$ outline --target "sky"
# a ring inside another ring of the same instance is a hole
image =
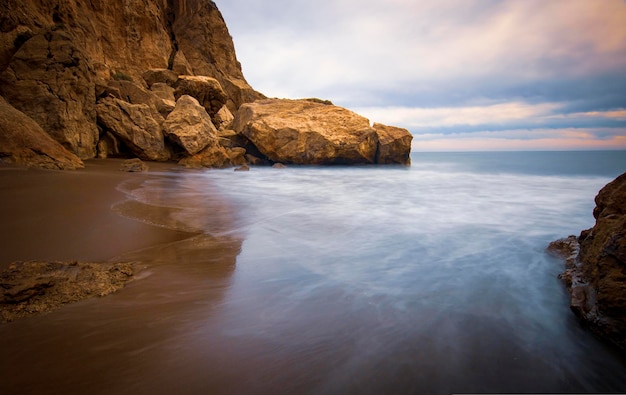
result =
[[[319,97],[367,117],[370,121],[407,128],[414,136],[413,149],[418,151],[626,149],[626,0],[271,0],[215,0],[226,21],[247,81],[257,90],[269,97],[292,98]]]

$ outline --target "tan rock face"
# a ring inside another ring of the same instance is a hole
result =
[[[218,80],[204,76],[180,76],[174,86],[175,90],[174,95],[177,100],[184,95],[188,95],[196,99],[204,107],[211,117],[214,117],[226,103],[227,97]]]
[[[151,104],[142,99],[125,97],[124,86],[114,88],[109,82],[133,81],[137,87],[144,88],[142,75],[146,76],[147,86],[159,83],[172,84],[176,74],[196,74],[216,78],[228,92],[223,97],[199,98],[213,116],[226,103],[233,112],[245,100],[251,101],[262,96],[256,92],[246,83],[235,55],[233,43],[221,15],[212,1],[197,0],[94,0],[87,2],[80,0],[51,0],[41,1],[3,0],[0,5],[0,93],[12,105],[33,119],[50,135],[68,149],[83,158],[95,157],[100,135],[96,125],[96,99],[110,94],[133,104]],[[174,108],[160,96],[161,102],[153,103],[164,116]]]
[[[231,125],[234,118],[233,114],[230,111],[227,106],[223,106],[214,117],[213,120],[215,125],[218,130],[226,130]]]
[[[594,227],[581,233],[574,248],[569,249],[570,255],[567,259],[567,270],[562,276],[571,294],[571,307],[575,314],[586,323],[595,332],[611,341],[626,351],[626,172],[602,189],[596,197],[596,207],[593,213],[596,220]],[[575,251],[578,244],[579,251]]]
[[[210,168],[223,168],[231,166],[236,163],[236,162],[240,156],[238,151],[233,151],[223,147],[215,140],[211,140],[207,146],[201,151],[194,155],[182,159],[179,164],[189,168],[199,168],[203,167]]]
[[[171,70],[165,69],[151,69],[142,73],[142,77],[145,81],[149,88],[155,83],[164,83],[171,86],[176,82],[178,78],[178,74]]]
[[[64,146],[82,158],[90,158],[95,156],[98,133],[95,124],[95,85],[91,65],[84,51],[75,45],[74,37],[67,32],[59,30],[51,30],[32,37],[21,46],[8,63],[8,67],[0,76],[0,92],[8,102],[37,122],[43,129]]]
[[[410,165],[410,156],[412,136],[406,129],[374,123],[373,127],[378,135],[379,145],[376,157],[376,163],[381,164],[397,164]]]
[[[107,91],[113,96],[129,103],[134,104],[146,104],[156,109],[164,118],[173,110],[173,106],[166,100],[161,99],[159,96],[152,91],[146,89],[137,83],[132,81],[110,81],[107,87]]]
[[[187,95],[183,95],[177,102],[174,111],[171,112],[163,124],[163,128],[166,136],[184,149],[190,155],[195,155],[206,147],[212,141],[217,141],[217,131],[204,107],[202,107],[196,99]]]
[[[164,83],[153,83],[150,89],[156,96],[163,100],[174,102],[176,101],[174,94],[175,89],[168,85]]]
[[[327,105],[307,100],[266,99],[243,105],[238,112],[233,123],[233,129],[248,138],[258,149],[261,153],[274,162],[298,164],[375,164],[378,144],[377,132],[371,127],[367,119],[346,109],[332,105]]]
[[[217,7],[212,1],[195,0],[177,0],[171,8],[174,18],[172,29],[177,41],[179,50],[183,52],[185,59],[193,70],[193,74],[212,77],[218,80],[228,95],[228,108],[234,113],[241,104],[263,98],[263,95],[253,90],[248,84],[243,76],[240,63],[236,59],[233,42],[222,16]],[[184,64],[180,60],[177,65]]]
[[[109,131],[126,145],[132,153],[143,160],[164,161],[169,159],[170,155],[165,147],[162,129],[163,117],[152,107],[145,104],[131,104],[115,98],[109,97],[104,99],[96,106],[98,121],[105,131]]]
[[[67,150],[51,137],[33,120],[7,103],[4,99],[0,96],[0,162],[8,163],[32,167],[38,167],[48,169],[76,169],[84,167],[82,161],[75,155]]]

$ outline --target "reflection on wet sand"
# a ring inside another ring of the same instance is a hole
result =
[[[104,298],[89,299],[63,308],[52,313],[26,318],[0,327],[0,394],[56,393],[113,393],[162,392],[150,384],[160,382],[159,377],[171,377],[174,360],[181,371],[185,371],[184,360],[180,358],[181,341],[186,333],[192,331],[220,307],[224,294],[229,287],[242,242],[240,237],[230,232],[224,232],[229,226],[228,206],[213,196],[213,203],[194,204],[192,195],[184,193],[185,177],[162,173],[127,182],[125,192],[141,194],[144,183],[159,183],[160,194],[153,193],[140,201],[119,205],[116,210],[127,216],[140,217],[146,222],[178,231],[192,232],[184,240],[176,240],[117,256],[111,261],[139,261],[143,267],[138,279],[119,292]],[[182,229],[176,225],[180,215],[197,217],[196,223],[204,226],[215,225],[215,229],[228,235],[217,237],[202,233],[199,227]],[[184,212],[187,207],[202,207],[204,211]],[[180,187],[182,193],[175,197]]]

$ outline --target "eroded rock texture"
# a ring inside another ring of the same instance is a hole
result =
[[[104,296],[118,290],[134,278],[135,268],[133,263],[101,263],[29,261],[25,262],[13,262],[8,269],[0,273],[0,319],[5,322],[10,321],[33,314],[54,310],[66,304],[97,296]]]
[[[412,136],[404,129],[387,127],[379,124],[371,127],[368,119],[344,108],[311,100],[266,99],[247,104],[241,106],[233,122],[233,129],[251,141],[263,155],[273,162],[293,164],[354,164],[399,163],[407,164]]]
[[[111,96],[134,105],[149,105],[165,117],[175,108],[166,88],[160,86],[154,93],[146,89],[158,83],[173,86],[181,74],[209,79],[217,84],[211,92],[221,91],[221,97],[212,97],[206,103],[213,116],[227,103],[234,112],[241,103],[264,97],[247,84],[235,55],[233,43],[220,12],[212,1],[186,0],[96,0],[89,2],[76,0],[25,1],[21,0],[5,0],[0,5],[0,94],[12,106],[36,122],[43,130],[67,150],[83,159],[108,156],[108,152],[99,152],[99,146],[110,150],[112,130],[99,123],[97,105],[100,100]],[[140,157],[153,160],[162,160],[164,156],[145,152]],[[118,153],[135,150],[142,144],[135,144],[130,150],[118,149]]]
[[[314,99],[294,100],[267,100],[246,82],[235,54],[234,45],[222,16],[214,2],[207,0],[54,0],[39,1],[5,0],[0,3],[0,95],[11,106],[35,123],[70,154],[83,158],[134,157],[155,161],[175,160],[188,166],[226,166],[243,164],[270,164],[277,162],[300,164],[408,164],[412,136],[404,129],[378,124],[371,126],[368,120],[327,100]],[[223,134],[207,142],[206,127],[182,127],[184,116],[195,117],[194,113],[177,107],[176,101],[185,96],[194,97],[207,113],[212,125]],[[40,152],[28,145],[29,154],[7,154],[8,148],[4,147],[4,157],[16,163],[49,168],[75,168],[63,162],[53,164],[60,156]],[[11,137],[13,153],[19,138]],[[172,122],[166,122],[173,112]]]
[[[623,349],[626,349],[626,172],[603,188],[595,198],[596,206],[593,212],[596,222],[593,228],[583,231],[578,238],[574,236],[552,243],[549,249],[564,251],[559,255],[566,256],[566,271],[561,276],[564,280],[571,294],[570,306],[576,315],[586,323],[595,332],[613,342]]]
[[[32,167],[38,167],[48,169],[76,169],[84,167],[80,158],[65,149],[49,135],[33,120],[13,107],[0,96],[0,162]]]

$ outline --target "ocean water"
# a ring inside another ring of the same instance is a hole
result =
[[[271,392],[277,390],[295,393],[392,393],[515,392],[593,392],[626,391],[626,364],[578,324],[567,307],[568,297],[557,277],[564,265],[544,252],[549,242],[593,226],[593,198],[600,188],[626,169],[626,152],[503,152],[495,153],[414,153],[412,167],[323,167],[253,168],[251,172],[207,171],[194,174],[186,184],[192,204],[177,217],[187,226],[218,238],[236,234],[242,241],[232,277],[216,318],[198,331],[195,346],[211,348],[218,336],[235,368],[249,366],[241,376],[242,387]],[[215,227],[210,214],[194,212],[203,199],[210,200],[217,194],[233,205],[226,228],[221,220]]]
[[[607,183],[626,170],[626,151],[570,152],[412,153],[412,167],[321,167],[253,168],[248,173],[223,170],[160,172],[141,184],[120,185],[130,200],[115,207],[116,212],[158,225],[197,233],[188,240],[123,256],[147,263],[146,278],[99,302],[88,301],[47,316],[45,324],[55,329],[50,341],[64,338],[68,320],[80,314],[70,331],[89,352],[72,355],[67,369],[98,357],[102,362],[97,374],[89,370],[71,383],[98,393],[371,394],[433,394],[514,392],[573,393],[626,392],[626,359],[580,325],[568,308],[568,294],[557,277],[564,264],[544,252],[549,242],[593,226],[594,195]],[[62,389],[65,382],[50,380]]]

